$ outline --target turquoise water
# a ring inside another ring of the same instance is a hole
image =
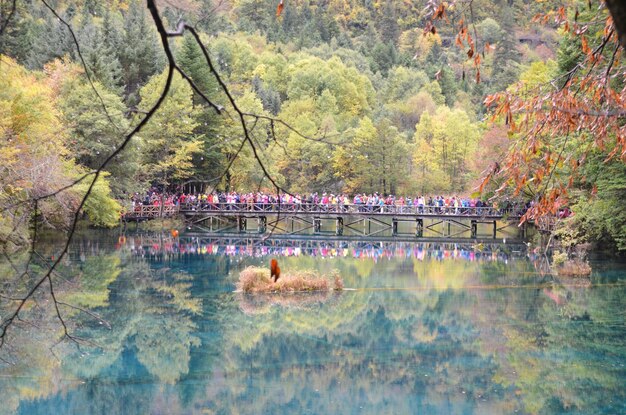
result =
[[[11,333],[11,347],[1,356],[15,364],[0,366],[0,414],[512,414],[626,414],[626,266],[595,261],[591,283],[557,279],[546,272],[545,261],[511,245],[422,244],[378,242],[220,240],[216,239],[129,237],[124,240],[89,233],[77,239],[57,278],[57,295],[65,302],[84,307],[104,319],[62,307],[72,334],[80,337],[78,344],[67,340],[57,344],[61,329],[44,296],[23,317],[37,325],[21,324]],[[284,273],[297,269],[312,269],[325,273],[337,268],[350,289],[340,293],[297,295],[245,295],[233,292],[239,271],[249,265],[263,265],[276,256]],[[56,248],[51,244],[41,257],[53,258]]]

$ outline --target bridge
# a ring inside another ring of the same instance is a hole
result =
[[[347,204],[336,205],[307,204],[219,203],[185,204],[178,206],[139,206],[124,216],[125,221],[140,220],[179,215],[184,217],[188,225],[208,234],[257,234],[278,233],[286,235],[329,235],[340,236],[347,235],[364,237],[383,236],[421,238],[426,236],[442,238],[458,238],[468,234],[470,239],[487,236],[493,239],[511,237],[526,237],[526,225],[518,226],[523,211],[518,209],[504,209],[493,207],[456,207],[390,205],[378,206]]]

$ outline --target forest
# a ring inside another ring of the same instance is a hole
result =
[[[413,195],[470,195],[488,200],[517,200],[536,204],[529,220],[568,207],[575,213],[557,231],[566,243],[592,242],[616,250],[626,250],[626,213],[620,204],[626,197],[625,135],[623,129],[624,68],[622,50],[608,12],[601,2],[576,2],[565,10],[557,1],[503,0],[473,0],[469,10],[437,9],[437,26],[424,2],[381,0],[299,0],[280,2],[265,0],[182,0],[157,2],[166,27],[173,30],[181,20],[194,27],[216,67],[212,71],[193,35],[171,38],[172,52],[180,69],[159,109],[114,159],[107,159],[123,142],[126,133],[141,123],[158,99],[168,74],[168,60],[144,1],[133,0],[32,1],[2,2],[0,45],[0,243],[5,253],[28,244],[30,217],[51,228],[68,229],[78,206],[93,225],[115,227],[128,196],[152,187],[170,191],[240,191],[370,193]],[[107,161],[104,172],[91,188],[87,179]],[[196,92],[181,73],[193,80]]]

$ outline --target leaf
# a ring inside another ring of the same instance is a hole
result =
[[[457,34],[456,38],[455,39],[455,44],[460,47],[464,46],[463,45],[460,34]]]
[[[467,52],[467,57],[471,59],[473,57],[474,53],[474,52],[473,48],[470,48]]]
[[[284,6],[284,0],[280,0],[280,2],[277,7],[276,12],[276,17],[280,17],[282,13]]]
[[[586,54],[590,53],[590,49],[588,45],[588,42],[585,36],[581,36],[581,44],[582,52]]]
[[[434,19],[440,19],[444,17],[445,17],[445,6],[444,4],[440,4],[436,12],[435,11]]]

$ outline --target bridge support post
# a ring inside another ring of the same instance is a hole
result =
[[[496,239],[497,231],[497,222],[495,219],[493,222],[493,239]]]
[[[261,233],[265,233],[267,225],[267,218],[264,216],[259,216],[258,219],[258,232]]]
[[[247,227],[247,221],[245,217],[241,216],[237,216],[237,227],[239,232],[245,232]]]
[[[422,237],[423,235],[423,220],[422,218],[418,218],[416,221],[416,237]]]
[[[525,239],[527,236],[527,224],[525,221],[520,227],[520,235],[522,239]]]
[[[392,218],[392,236],[397,236],[398,232],[398,221],[396,218]]]
[[[475,220],[471,220],[471,228],[470,226],[471,232],[471,238],[477,238],[477,221]]]
[[[314,217],[313,220],[314,227],[314,231],[315,233],[319,233],[321,230],[321,218],[317,217]]]
[[[336,220],[336,235],[340,236],[343,235],[343,230],[344,226],[343,219],[342,217],[337,217]]]

